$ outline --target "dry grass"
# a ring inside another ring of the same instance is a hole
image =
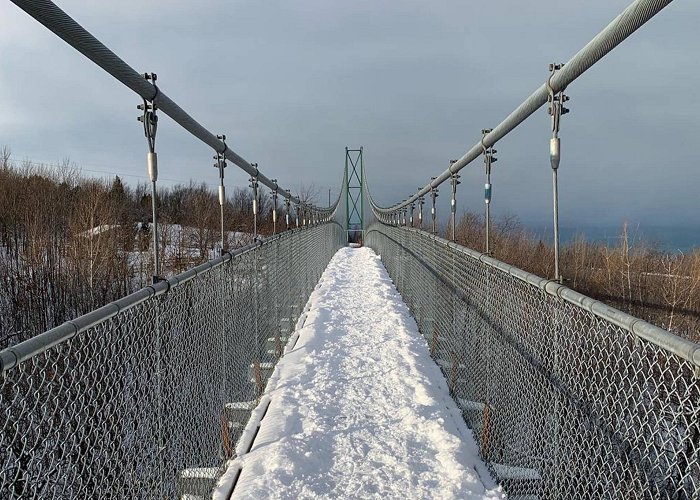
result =
[[[562,248],[561,267],[565,282],[571,288],[649,322],[700,343],[700,252],[669,254],[641,241],[635,241],[626,224],[621,229],[619,242],[615,247],[587,241],[579,236]],[[554,273],[554,253],[551,243],[542,240],[522,227],[515,217],[504,217],[493,224],[491,246],[494,257],[539,276],[552,278]],[[484,218],[468,212],[458,221],[456,235],[459,244],[484,252]]]

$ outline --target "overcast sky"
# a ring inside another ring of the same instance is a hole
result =
[[[547,63],[567,60],[628,5],[630,0],[502,0],[421,2],[343,1],[139,1],[93,2],[66,0],[56,3],[138,71],[157,72],[160,88],[211,131],[226,133],[229,146],[282,185],[296,191],[302,182],[338,194],[345,146],[364,146],[366,173],[375,198],[385,206],[408,196],[478,141],[481,129],[495,126],[547,78]],[[651,225],[699,225],[700,73],[697,54],[700,44],[700,2],[677,0],[569,87],[571,113],[562,118],[561,225],[618,225],[624,220]],[[8,1],[0,3],[0,144],[11,147],[14,157],[56,163],[67,157],[86,170],[117,172],[132,184],[145,174],[146,143],[136,118],[138,97]],[[544,107],[497,145],[499,160],[493,172],[495,214],[516,214],[528,224],[543,224],[551,219],[551,172],[548,159],[549,118]],[[163,185],[192,178],[215,185],[218,179],[210,150],[163,116],[158,132],[157,151]],[[460,208],[483,210],[483,163],[478,161],[465,168],[458,198]],[[245,185],[245,175],[228,168],[227,185]],[[448,203],[447,189],[442,190],[441,204]]]

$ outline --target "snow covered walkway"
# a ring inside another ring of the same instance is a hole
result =
[[[269,382],[267,391],[255,415],[263,419],[250,451],[245,453],[245,434],[239,447],[239,456],[224,477],[229,490],[234,478],[238,476],[232,498],[404,498],[506,498],[490,478],[478,455],[472,436],[450,396],[441,372],[429,356],[427,345],[377,255],[368,248],[343,248],[335,255],[310,298],[307,310]],[[248,446],[254,435],[256,424],[247,428]]]

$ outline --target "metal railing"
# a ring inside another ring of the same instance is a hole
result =
[[[224,256],[142,290],[0,353],[0,498],[166,498],[209,494],[227,459],[234,455],[236,442],[306,302],[332,255],[346,242],[344,227],[333,222],[286,232]]]
[[[367,230],[365,243],[377,251],[428,342],[433,358],[438,363],[493,475],[510,496],[540,498],[656,498],[695,499],[700,497],[700,346],[584,296],[557,283],[534,276],[487,256],[419,230],[376,223]]]

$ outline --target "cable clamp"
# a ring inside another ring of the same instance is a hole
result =
[[[141,115],[137,117],[138,121],[143,123],[145,136],[147,140],[150,154],[155,152],[155,143],[157,128],[157,124],[158,118],[156,114],[157,106],[154,101],[159,94],[159,90],[156,84],[157,76],[155,73],[146,73],[143,75],[146,80],[151,81],[155,89],[155,93],[152,99],[143,99],[143,104],[138,105],[137,108],[142,111]]]

